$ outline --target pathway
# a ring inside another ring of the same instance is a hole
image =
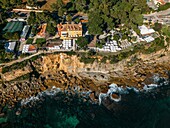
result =
[[[61,52],[68,52],[72,50],[73,49],[66,50],[62,49],[60,50],[46,51],[44,51],[42,50],[36,53],[26,57],[25,58],[21,58],[7,63],[2,63],[0,64],[1,68],[2,66],[6,67],[14,64],[20,62],[30,59],[35,56],[39,55],[43,53],[45,54],[48,53]]]
[[[26,12],[43,12],[43,10],[34,10],[22,9],[13,9],[14,12],[19,12],[17,11]]]

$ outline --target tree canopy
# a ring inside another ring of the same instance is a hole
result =
[[[127,28],[137,30],[138,26],[142,24],[143,18],[142,14],[146,12],[149,8],[144,0],[70,0],[70,2],[66,4],[63,3],[62,0],[57,0],[55,7],[53,4],[53,9],[57,11],[60,15],[60,16],[64,14],[65,11],[66,13],[73,12],[84,12],[88,14],[88,21],[89,19],[88,27],[89,33],[95,35],[101,34],[104,31],[109,31],[118,26],[122,25]]]
[[[88,45],[88,41],[87,38],[83,37],[79,37],[76,41],[76,43],[81,49],[86,47]]]
[[[31,25],[35,24],[36,20],[35,16],[36,18],[35,12],[30,12],[30,15],[28,19],[28,24]]]
[[[27,0],[27,4],[30,6],[36,6],[37,4],[37,0]]]
[[[57,21],[53,19],[53,17],[49,14],[51,13],[45,12],[40,13],[30,12],[30,15],[28,19],[28,24],[30,25],[39,24],[40,25],[42,23],[47,23],[47,27],[46,31],[51,35],[55,35],[56,34],[56,30],[57,26],[56,28]]]
[[[47,29],[46,30],[50,35],[54,36],[56,33],[56,28],[58,27],[54,27],[54,24],[50,22],[47,24]]]

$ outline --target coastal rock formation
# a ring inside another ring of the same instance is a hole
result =
[[[15,103],[31,96],[36,96],[40,92],[53,87],[54,86],[61,89],[64,93],[66,91],[73,94],[77,91],[78,92],[91,92],[89,96],[90,99],[96,102],[100,93],[105,93],[108,91],[110,83],[114,83],[124,88],[127,86],[131,87],[135,87],[141,89],[146,85],[150,84],[155,82],[152,76],[159,75],[159,77],[168,78],[170,69],[170,53],[166,51],[165,56],[160,56],[160,54],[155,53],[155,54],[144,56],[146,55],[137,54],[138,61],[132,65],[129,65],[131,58],[128,58],[118,63],[114,64],[107,63],[95,62],[91,64],[87,64],[80,62],[80,58],[78,56],[74,55],[71,56],[63,53],[43,56],[33,61],[29,61],[23,68],[18,67],[17,69],[14,69],[4,73],[2,73],[2,66],[0,73],[1,76],[0,81],[0,99],[1,107],[7,104],[10,106],[14,106]],[[118,95],[113,94],[112,97],[116,97]]]

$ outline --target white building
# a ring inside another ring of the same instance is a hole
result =
[[[27,35],[30,27],[29,25],[25,25],[22,31],[21,36],[20,42],[21,41],[25,41]]]
[[[142,41],[146,41],[147,43],[151,42],[155,40],[156,39],[152,37],[152,34],[156,33],[155,32],[155,30],[150,28],[148,28],[144,25],[140,26],[139,25],[140,33],[142,36],[140,39]]]
[[[73,40],[71,39],[69,40],[63,40],[62,43],[62,47],[67,50],[72,49],[73,49]]]
[[[48,44],[46,48],[48,49],[46,50],[60,50],[62,46],[62,44],[59,45],[55,43],[52,43]]]
[[[16,42],[9,42],[4,45],[4,46],[6,50],[6,52],[14,52],[15,46],[16,46]]]
[[[111,41],[107,41],[105,45],[104,44],[103,48],[97,48],[97,50],[105,52],[116,52],[122,50],[122,48],[118,45],[117,41],[113,40]]]
[[[153,29],[148,28],[144,25],[140,26],[139,27],[140,33],[142,36],[149,35],[155,33],[155,30]]]
[[[26,44],[27,45],[23,45],[22,53],[36,53],[37,51],[36,47],[34,45]]]
[[[144,38],[145,41],[149,43],[150,42],[154,41],[155,39],[151,36]]]

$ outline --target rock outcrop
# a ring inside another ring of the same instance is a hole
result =
[[[153,76],[157,74],[161,77],[168,78],[169,76],[168,71],[170,71],[170,54],[168,51],[165,56],[161,56],[157,53],[152,55],[145,56],[143,55],[137,54],[137,61],[133,65],[129,65],[131,58],[127,59],[115,64],[105,63],[101,63],[100,61],[89,64],[85,64],[80,62],[80,58],[75,55],[70,56],[63,53],[43,56],[34,61],[30,62],[23,68],[19,68],[3,74],[1,69],[0,88],[0,103],[2,107],[6,104],[12,106],[16,103],[22,99],[37,95],[37,93],[51,88],[55,86],[59,88],[64,91],[66,90],[73,94],[75,89],[80,92],[87,91],[91,90],[90,99],[97,102],[98,97],[101,92],[107,92],[108,87],[111,83],[115,83],[119,86],[125,87],[126,86],[132,86],[141,89],[146,84],[153,83]],[[27,77],[23,79],[19,78],[27,74]]]

